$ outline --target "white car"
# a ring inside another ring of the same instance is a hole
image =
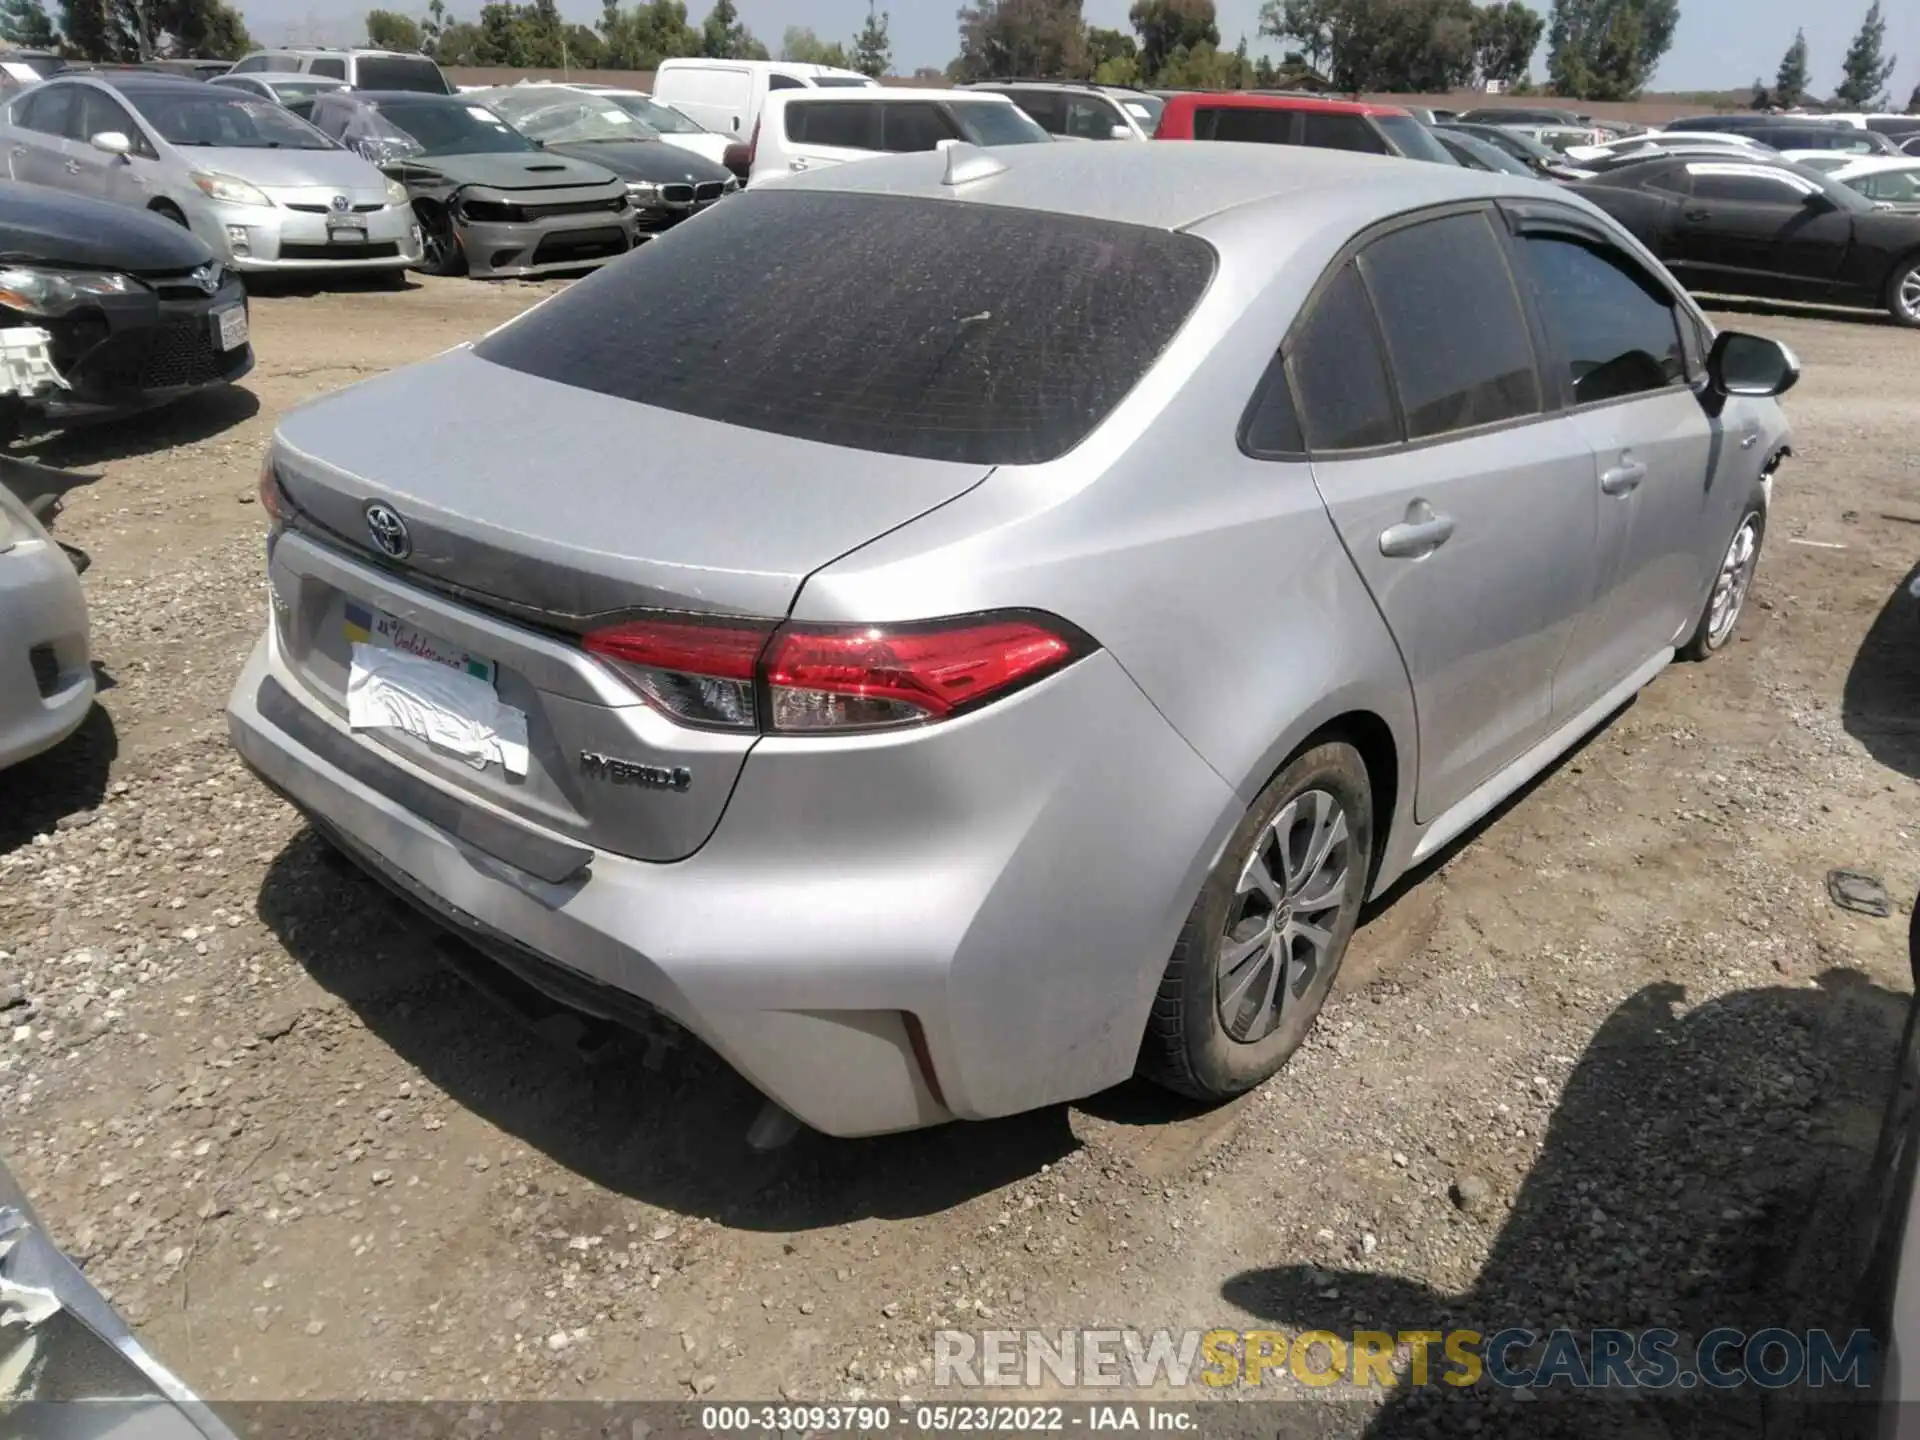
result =
[[[814,89],[878,89],[878,82],[858,72],[823,65],[794,62],[684,58],[663,59],[655,72],[652,98],[677,109],[708,130],[740,142],[749,139],[766,103],[772,95]]]
[[[1599,144],[1572,146],[1565,151],[1567,157],[1575,162],[1611,158],[1625,154],[1655,153],[1670,148],[1702,149],[1719,148],[1741,154],[1770,153],[1771,148],[1748,136],[1730,132],[1662,132],[1656,131]]]
[[[931,151],[961,142],[981,146],[1053,142],[1050,134],[1006,96],[974,90],[875,89],[867,90],[779,92],[769,97],[749,146],[749,183],[759,184],[797,173],[883,154]]]
[[[665,142],[719,164],[727,164],[728,151],[741,143],[708,129],[673,107],[658,101],[644,91],[602,84],[574,82],[567,87],[603,96],[655,132]],[[563,82],[541,80],[520,80],[516,86],[554,86]]]
[[[1829,171],[1833,178],[1880,205],[1903,210],[1920,210],[1920,157],[1892,156],[1854,157],[1844,156],[1847,163]]]

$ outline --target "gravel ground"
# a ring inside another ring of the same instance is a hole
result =
[[[259,367],[242,389],[141,421],[29,442],[22,451],[106,477],[71,499],[60,534],[89,551],[95,650],[108,686],[88,727],[62,749],[0,777],[0,1149],[68,1251],[188,1382],[210,1398],[926,1397],[932,1327],[1386,1327],[1848,1323],[1846,1216],[1872,1144],[1908,990],[1904,906],[1920,882],[1911,833],[1920,760],[1904,581],[1920,543],[1920,479],[1909,460],[1920,338],[1859,316],[1758,310],[1716,318],[1787,339],[1807,366],[1789,407],[1798,431],[1739,645],[1707,665],[1679,667],[1363,925],[1324,1021],[1282,1076],[1230,1108],[1197,1115],[1138,1087],[1007,1121],[852,1144],[807,1136],[767,1157],[742,1144],[757,1097],[712,1057],[682,1048],[652,1067],[628,1044],[528,1028],[453,975],[440,936],[337,860],[229,754],[219,708],[264,613],[256,464],[275,417],[300,400],[479,335],[552,287],[430,281],[403,294],[288,292],[255,300]],[[1441,1411],[1434,1391],[1294,1408],[1323,1433],[1595,1433],[1592,1414],[1505,1400]],[[1883,876],[1901,912],[1878,921],[1835,910],[1822,879],[1836,865]],[[1758,1404],[1699,1419],[1699,1433],[1757,1433]],[[1660,1434],[1634,1406],[1615,1405],[1607,1433]]]

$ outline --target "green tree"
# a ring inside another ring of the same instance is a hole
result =
[[[765,46],[759,42],[739,19],[735,0],[715,0],[713,8],[703,23],[699,53],[712,58],[751,59],[770,59]]]
[[[1481,79],[1504,82],[1509,85],[1522,79],[1529,73],[1533,57],[1545,29],[1544,18],[1518,0],[1497,1],[1477,11],[1472,22],[1475,65]]]
[[[975,0],[958,11],[960,53],[948,68],[948,78],[958,82],[1017,77],[1043,79],[1084,77],[1088,72],[1086,28],[1083,21],[1081,0]]]
[[[1920,115],[1920,83],[1916,83],[1905,108],[1905,113],[1909,115]]]
[[[392,11],[372,10],[366,15],[366,31],[368,44],[376,48],[403,51],[422,51],[424,47],[421,26],[412,19]]]
[[[1346,0],[1265,0],[1259,13],[1258,30],[1261,35],[1293,44],[1305,65],[1322,76],[1332,75],[1335,57],[1351,27]]]
[[[1556,94],[1594,100],[1624,100],[1634,98],[1644,87],[1671,44],[1678,19],[1678,0],[1554,0],[1548,32],[1548,72]]]
[[[1129,10],[1129,19],[1139,38],[1139,69],[1149,82],[1157,81],[1177,52],[1185,52],[1190,59],[1199,46],[1206,45],[1216,56],[1220,38],[1214,0],[1136,0]]]
[[[1088,27],[1086,34],[1086,62],[1096,69],[1111,62],[1138,61],[1138,47],[1133,37],[1120,30],[1100,27]]]
[[[1771,101],[1786,110],[1799,106],[1805,98],[1809,77],[1808,47],[1803,30],[1799,30],[1781,60],[1771,95]]]
[[[1886,85],[1896,65],[1897,57],[1884,54],[1886,27],[1879,0],[1873,1],[1843,62],[1843,80],[1834,93],[1835,100],[1848,108],[1858,109],[1883,105]]]
[[[600,26],[606,48],[601,61],[607,69],[654,70],[662,59],[700,55],[703,33],[688,22],[685,0],[649,0],[624,11],[617,8],[617,0],[608,0]]]
[[[43,50],[52,48],[56,42],[56,33],[51,19],[39,0],[0,0],[0,38],[18,47]]]
[[[787,29],[782,41],[780,58],[795,62],[821,64],[847,68],[848,58],[845,46],[839,42],[822,42],[811,28],[795,26]]]
[[[889,33],[890,16],[886,11],[876,12],[873,0],[869,0],[868,16],[854,42],[851,68],[876,80],[887,73],[891,66],[891,51]]]
[[[482,66],[500,63],[500,58],[489,49],[485,32],[477,25],[470,22],[447,21],[436,39],[434,57],[442,66]]]
[[[431,0],[427,15],[419,24],[422,53],[432,57],[437,56],[439,44],[447,22],[447,12],[444,0]]]
[[[1764,80],[1756,75],[1752,87],[1752,97],[1748,107],[1756,111],[1764,111],[1773,108],[1776,103],[1776,97],[1766,86]]]
[[[83,59],[126,63],[172,57],[237,58],[254,47],[239,14],[220,0],[60,0],[60,29],[65,50]]]

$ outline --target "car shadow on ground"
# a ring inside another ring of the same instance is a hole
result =
[[[105,798],[111,766],[119,750],[113,719],[101,705],[95,704],[79,728],[57,747],[0,771],[0,856],[4,856],[67,819],[95,809]]]
[[[244,279],[249,298],[311,298],[323,295],[365,293],[394,293],[421,288],[420,276],[411,271],[402,271],[400,281],[393,280],[390,272],[309,272],[275,274],[249,274]]]
[[[1853,660],[1842,691],[1842,721],[1844,729],[1880,763],[1910,778],[1920,778],[1920,663],[1920,604],[1909,594],[1909,585],[1920,576],[1920,565],[1901,579],[1876,617]]]
[[[1498,1224],[1487,1259],[1471,1289],[1448,1295],[1390,1274],[1299,1266],[1247,1271],[1228,1279],[1222,1293],[1234,1304],[1287,1332],[1530,1330],[1667,1327],[1696,1339],[1714,1327],[1828,1329],[1841,1344],[1860,1322],[1860,1197],[1892,1079],[1908,998],[1836,968],[1811,988],[1756,988],[1693,1004],[1676,984],[1649,985],[1612,1012],[1571,1072],[1537,1155],[1510,1198],[1495,1179],[1492,1197],[1468,1214],[1447,1204],[1430,1223],[1459,1230]],[[1427,1385],[1396,1388],[1369,1431],[1371,1435],[1590,1436],[1847,1435],[1858,1422],[1858,1393],[1767,1392],[1752,1386],[1654,1401],[1615,1393],[1574,1403],[1567,1382],[1517,1396],[1483,1381],[1469,1389],[1440,1383],[1450,1366],[1436,1347]],[[1498,1176],[1497,1159],[1468,1153],[1449,1158],[1461,1170]],[[1522,1365],[1541,1356],[1522,1347],[1511,1358]]]
[[[834,1140],[803,1129],[787,1146],[763,1155],[744,1140],[764,1101],[730,1066],[689,1036],[651,1069],[646,1044],[609,1027],[587,1026],[584,1035],[548,1037],[462,979],[445,960],[444,946],[458,946],[463,965],[480,957],[367,877],[312,831],[301,832],[270,864],[257,904],[263,920],[316,982],[346,1003],[371,1031],[456,1102],[596,1185],[677,1211],[748,1229],[799,1231],[871,1217],[898,1218],[936,1213],[1038,1170],[1076,1147],[1064,1106],[988,1124],[958,1125],[869,1140]]]
[[[1694,292],[1699,303],[1710,312],[1723,312],[1763,318],[1797,318],[1890,327],[1896,323],[1885,310],[1841,306],[1819,303],[1717,295],[1710,292]]]
[[[66,427],[38,426],[13,444],[13,450],[54,468],[83,469],[207,440],[254,417],[261,407],[257,398],[243,387],[228,385],[184,397],[168,405],[108,420],[77,422]]]

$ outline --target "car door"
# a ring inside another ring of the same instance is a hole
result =
[[[1347,551],[1397,642],[1414,693],[1420,739],[1415,816],[1425,823],[1456,805],[1545,734],[1553,719],[1552,680],[1576,627],[1593,601],[1595,502],[1591,448],[1574,423],[1545,404],[1530,326],[1501,244],[1484,211],[1477,207],[1404,223],[1370,239],[1319,294],[1287,357],[1314,477]]]
[[[1727,444],[1720,422],[1709,416],[1693,386],[1701,357],[1689,353],[1686,331],[1695,325],[1680,299],[1594,222],[1555,206],[1512,207],[1514,261],[1538,313],[1549,359],[1549,383],[1593,451],[1596,505],[1596,601],[1577,628],[1553,685],[1556,711],[1575,713],[1657,657],[1664,657],[1695,619],[1703,552],[1711,550],[1723,516],[1731,529],[1729,485],[1716,486],[1716,466]]]
[[[13,106],[14,121],[8,149],[9,173],[14,180],[66,189],[72,188],[79,163],[70,156],[66,134],[77,119],[81,87],[69,84],[49,84],[31,93]]]
[[[1823,282],[1831,280],[1841,267],[1852,225],[1813,182],[1784,169],[1731,162],[1700,161],[1687,163],[1688,193],[1681,210],[1677,244],[1680,260],[1695,273]]]

